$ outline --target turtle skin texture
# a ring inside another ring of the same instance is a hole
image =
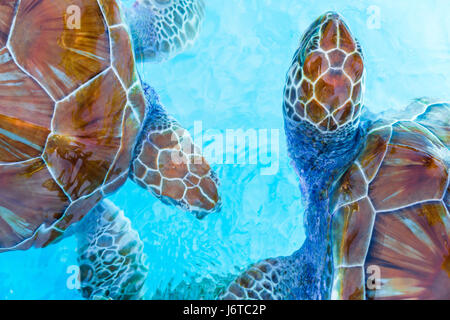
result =
[[[153,62],[161,62],[170,59],[179,53],[191,47],[194,43],[199,33],[205,14],[205,4],[203,0],[138,0],[133,4],[133,9],[128,12],[130,27],[133,38],[140,38],[140,40],[134,47],[136,56],[138,60]],[[140,30],[147,30],[144,33]]]
[[[84,232],[77,234],[78,240],[78,261],[80,268],[81,293],[84,298],[96,300],[120,300],[141,299],[144,292],[144,284],[147,277],[149,268],[146,262],[146,256],[143,251],[144,245],[136,231],[132,229],[130,220],[125,217],[123,212],[110,201],[105,199],[94,208],[81,222]]]
[[[450,105],[446,103],[425,104],[416,102],[423,110],[419,115],[396,121],[376,121],[369,129],[365,144],[359,156],[335,184],[331,197],[331,207],[335,208],[332,219],[331,233],[334,269],[332,299],[450,299],[450,219],[449,212],[450,198],[449,185]]]
[[[129,31],[123,20],[118,3],[114,0],[66,0],[50,1],[28,0],[3,0],[0,4],[0,211],[0,251],[44,247],[60,238],[68,227],[78,221],[106,196],[119,188],[127,179],[137,136],[144,118],[146,106],[142,88],[137,76]],[[81,23],[79,28],[71,26],[73,14],[79,14]]]

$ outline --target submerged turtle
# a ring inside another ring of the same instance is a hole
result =
[[[196,39],[200,27],[204,17],[204,0],[137,0],[134,4],[131,10],[127,10],[128,19],[132,33],[132,38],[139,38],[140,40],[134,43],[135,52],[138,60],[151,61],[163,61],[190,47]],[[140,30],[147,30],[144,34]]]
[[[283,108],[289,153],[294,167],[300,179],[300,187],[305,199],[306,208],[305,217],[306,240],[301,248],[291,256],[265,260],[256,264],[230,284],[221,298],[228,299],[450,299],[450,219],[449,212],[450,198],[449,185],[450,103],[434,103],[425,99],[414,101],[403,115],[391,120],[378,120],[361,115],[364,89],[364,67],[362,49],[338,14],[329,12],[317,19],[304,35],[287,76]]]
[[[129,178],[164,201],[195,213],[200,219],[220,206],[216,177],[193,143],[189,133],[167,114],[152,88],[141,81],[135,66],[137,60],[154,60],[161,51],[169,58],[194,39],[203,13],[203,1],[191,0],[137,2],[132,8],[122,10],[116,0],[2,0],[0,7],[0,252],[45,247],[74,232],[79,238],[78,260],[80,264],[82,292],[85,298],[123,299],[140,297],[147,270],[142,251],[143,244],[122,213],[112,202],[103,199],[120,188]],[[79,13],[80,26],[67,24]],[[149,41],[148,34],[157,34],[156,45]],[[133,48],[137,48],[136,61]],[[152,19],[144,22],[143,17]]]

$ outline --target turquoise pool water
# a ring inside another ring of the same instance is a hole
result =
[[[200,221],[179,210],[168,207],[130,182],[111,198],[126,214],[143,239],[151,270],[147,284],[146,298],[206,298],[212,295],[212,288],[247,265],[262,258],[290,254],[302,244],[304,233],[302,225],[303,209],[295,176],[289,165],[285,148],[281,102],[285,75],[302,33],[316,17],[328,10],[340,11],[363,46],[366,59],[366,105],[371,111],[378,112],[404,108],[413,97],[430,96],[450,101],[450,21],[448,17],[450,4],[449,0],[357,1],[343,1],[261,0],[207,0],[206,20],[199,40],[192,49],[164,64],[140,66],[144,79],[156,88],[168,109],[194,134],[194,122],[201,121],[203,129],[203,145],[207,148],[218,144],[228,129],[279,130],[278,143],[269,143],[274,152],[269,159],[245,160],[245,154],[265,149],[266,142],[259,140],[257,146],[247,147],[227,154],[241,160],[242,164],[226,164],[226,154],[216,154],[214,164],[222,183],[223,210]],[[76,263],[76,243],[73,237],[45,249],[0,254],[0,299],[80,299],[73,280]],[[279,165],[275,175],[264,175],[264,169]]]

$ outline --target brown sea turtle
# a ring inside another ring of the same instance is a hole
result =
[[[137,2],[132,8],[122,10],[116,0],[1,0],[0,5],[0,252],[45,247],[74,232],[79,238],[79,258],[83,296],[87,298],[117,299],[138,298],[147,273],[141,241],[129,222],[114,204],[103,199],[120,188],[128,178],[166,202],[194,213],[200,218],[220,207],[216,177],[187,132],[166,112],[154,90],[140,79],[135,66],[137,61],[153,60],[160,49],[168,57],[184,48],[184,43],[194,40],[203,12],[203,2],[193,0]],[[159,34],[152,43],[147,34]],[[175,43],[168,47],[163,43]]]
[[[361,117],[364,88],[364,59],[360,45],[338,13],[329,12],[317,19],[306,32],[296,53],[287,76],[283,108],[289,153],[294,167],[300,179],[300,187],[305,199],[305,219],[306,239],[302,247],[291,256],[265,260],[254,265],[230,284],[221,297],[229,299],[450,299],[450,193],[449,189],[450,143],[450,104],[420,99],[411,104],[402,115],[395,116],[393,120],[378,120],[367,112]]]

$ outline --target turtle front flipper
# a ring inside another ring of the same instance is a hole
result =
[[[219,297],[219,299],[224,300],[282,300],[286,295],[287,287],[282,284],[283,276],[287,271],[285,257],[280,258],[264,260],[252,266],[233,281]]]
[[[291,256],[266,259],[251,266],[233,281],[218,298],[222,300],[291,300],[298,299],[302,300],[309,299],[314,299],[312,286],[304,285],[314,283],[316,279],[316,271],[313,265],[308,261],[309,257],[308,247],[304,246]]]
[[[132,229],[130,222],[118,208],[109,200],[103,200],[83,219],[77,233],[78,243],[78,261],[80,268],[81,291],[84,298],[96,300],[121,300],[138,299],[142,297],[144,283],[147,277],[148,271],[143,250],[144,245],[136,231]]]
[[[321,294],[317,292],[319,287],[323,287],[323,283],[321,279],[324,275],[323,270],[314,262],[317,258],[314,254],[314,245],[311,241],[306,240],[302,247],[290,256],[285,256],[266,259],[252,265],[229,284],[227,288],[219,295],[219,299],[226,300],[320,300],[324,298]],[[329,274],[326,278],[330,278]]]
[[[204,0],[137,0],[131,8],[127,9],[126,14],[126,18],[130,26],[134,43],[136,58],[139,61],[154,61],[159,62],[170,58],[191,46],[197,37],[204,17]]]
[[[200,150],[195,146],[189,132],[182,127],[175,119],[168,115],[161,104],[157,95],[151,87],[144,84],[144,90],[147,102],[146,116],[135,151],[130,173],[131,177],[138,185],[150,191],[165,203],[177,206],[187,211],[195,213],[198,218],[203,218],[209,213],[216,211],[220,208],[221,203],[218,188],[219,183],[217,177],[201,154]]]
[[[447,151],[450,147],[450,103],[446,102],[436,102],[428,103],[424,102],[420,103],[425,106],[424,109],[425,111],[417,116],[414,120],[429,130],[437,137],[438,137],[447,148]]]

